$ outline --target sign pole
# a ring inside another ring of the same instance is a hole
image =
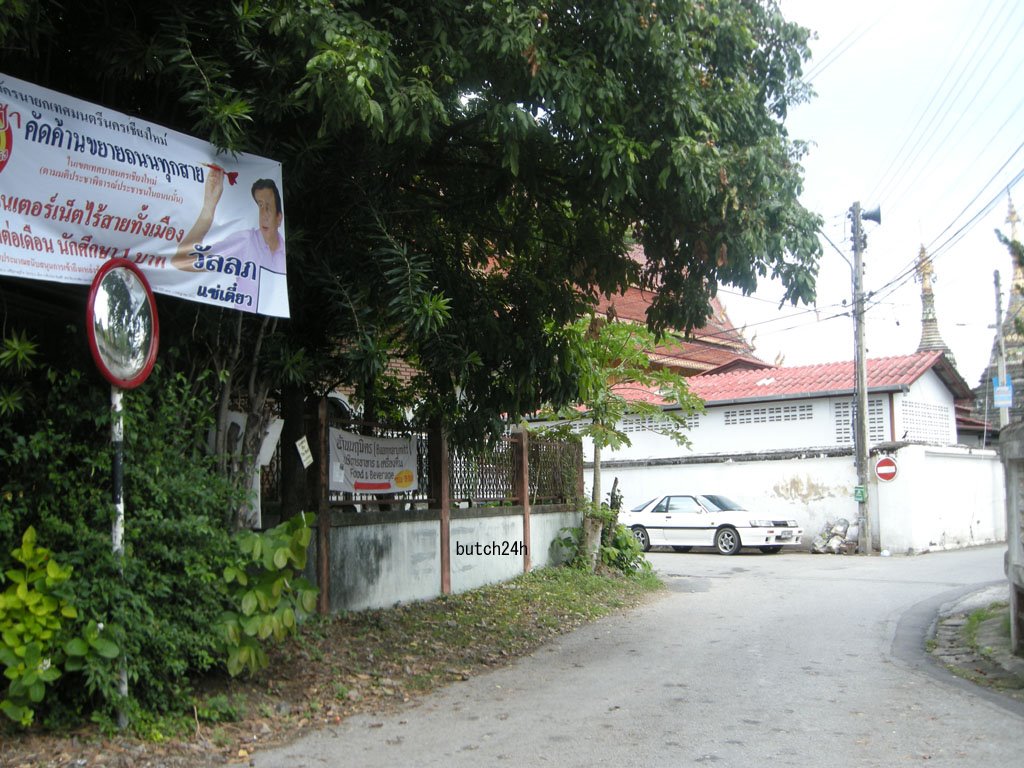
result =
[[[112,480],[115,514],[112,529],[112,550],[117,560],[119,572],[123,575],[125,509],[123,497],[123,390],[112,384],[111,389],[112,421],[111,434],[112,456]],[[127,662],[125,654],[121,653],[118,684],[118,692],[123,702],[127,700],[128,692]],[[119,704],[117,716],[119,729],[124,730],[128,724],[127,713],[123,704]]]
[[[111,400],[113,417],[111,431],[113,500],[115,509],[115,514],[112,530],[112,550],[119,562],[119,569],[123,574],[123,550],[125,511],[122,492],[123,488],[123,409],[122,405],[123,393],[121,389],[111,385]]]
[[[113,552],[122,580],[124,576],[125,505],[123,496],[124,476],[124,446],[123,393],[140,385],[148,376],[154,364],[158,346],[159,328],[155,305],[148,283],[136,266],[126,259],[110,259],[94,275],[87,303],[86,327],[91,354],[100,372],[111,384],[111,434],[112,492],[114,511],[111,536]],[[127,700],[129,695],[126,652],[121,648],[118,676],[118,727],[123,730],[128,726]]]

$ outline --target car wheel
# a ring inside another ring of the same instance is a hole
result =
[[[649,551],[650,547],[650,542],[648,533],[644,527],[638,525],[631,528],[634,536],[640,545],[641,549],[645,552]]]
[[[717,551],[723,555],[733,555],[740,550],[741,542],[738,532],[734,528],[728,527],[723,527],[717,531],[714,541]]]
[[[778,545],[774,545],[772,546],[763,546],[759,547],[761,552],[767,554],[776,554],[781,551],[782,547]]]
[[[675,546],[675,545],[671,548],[676,552],[683,553],[690,552],[692,548],[691,546]]]

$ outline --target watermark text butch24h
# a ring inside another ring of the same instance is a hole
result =
[[[474,542],[470,543],[456,542],[455,555],[502,556],[516,556],[528,554],[528,547],[524,541],[493,541],[489,543]]]

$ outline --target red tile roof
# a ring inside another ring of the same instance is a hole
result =
[[[709,404],[731,401],[751,401],[783,398],[816,397],[852,393],[854,389],[854,365],[852,361],[795,367],[773,367],[757,370],[734,370],[723,373],[693,376],[687,380],[690,391]],[[894,391],[912,384],[932,368],[957,399],[970,396],[970,389],[940,350],[907,355],[872,359],[867,360],[867,379],[869,391]],[[655,403],[664,403],[656,393],[631,384],[616,389],[629,399]]]
[[[749,354],[754,350],[740,332],[732,324],[718,298],[714,297],[711,301],[712,314],[703,327],[693,330],[693,339],[724,345],[735,346]],[[647,323],[647,310],[654,298],[653,293],[631,286],[624,294],[600,299],[596,310],[602,314],[608,314],[610,309],[617,318],[638,323]]]
[[[702,328],[694,329],[689,338],[673,333],[667,334],[651,356],[652,362],[656,365],[677,370],[681,375],[690,376],[708,372],[724,367],[762,368],[770,366],[755,356],[753,348],[743,335],[732,323],[717,297],[711,300],[712,314]],[[653,299],[653,293],[633,287],[626,290],[623,294],[600,300],[597,310],[601,314],[612,315],[620,320],[642,324],[646,323],[646,313]]]
[[[772,366],[744,350],[712,345],[701,340],[687,341],[674,339],[657,346],[651,358],[653,363],[667,367],[691,370],[695,374],[709,372],[722,367],[742,362],[746,368],[766,368]]]

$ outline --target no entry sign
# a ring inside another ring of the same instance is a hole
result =
[[[878,459],[875,464],[875,473],[879,480],[888,481],[895,479],[897,472],[897,463],[894,457],[884,456]]]

